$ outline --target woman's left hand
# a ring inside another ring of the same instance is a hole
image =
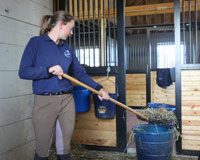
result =
[[[98,95],[98,97],[101,101],[104,100],[109,100],[110,96],[109,96],[108,92],[106,92],[103,88],[98,91],[103,95],[101,96]]]

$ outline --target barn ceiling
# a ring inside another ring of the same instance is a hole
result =
[[[173,2],[173,0],[126,0],[126,6],[134,6],[141,5],[152,4],[165,3],[169,2]]]
[[[147,26],[162,25],[166,25],[173,24],[174,22],[174,0],[125,0],[125,10],[126,22],[125,27],[129,28],[137,26]],[[111,22],[116,23],[116,20],[113,18],[116,14],[115,10],[111,7],[110,8],[112,9],[108,9],[108,2],[111,6],[118,0],[68,0],[69,4],[69,12],[78,19],[80,20],[85,19],[87,20],[88,18],[92,20],[95,19],[101,18],[105,16],[106,18],[110,19]],[[198,17],[197,21],[200,22],[200,16],[196,16],[194,15],[196,14],[200,15],[199,10],[200,12],[200,0],[180,0],[181,4],[180,5],[181,10],[183,5],[184,7],[184,12],[181,13],[181,21],[183,21],[183,16],[184,18],[184,22],[187,23],[191,20],[193,22],[195,22],[195,17]],[[65,0],[54,0],[54,10],[64,9],[65,5],[64,4]],[[87,10],[88,3],[90,6],[90,11],[88,14],[88,8]],[[95,7],[92,6],[95,1]],[[195,13],[196,9],[199,12]],[[79,5],[76,3],[81,2]],[[78,5],[80,8],[82,9],[78,9]],[[98,1],[98,7],[97,5],[96,1],[97,3]],[[83,13],[84,10],[84,15]],[[79,14],[77,13],[80,12]],[[94,12],[94,17],[93,15]]]
[[[126,0],[126,6],[125,10],[126,20],[126,26],[149,25],[158,25],[173,24],[174,22],[173,13],[174,5],[173,0]],[[200,6],[200,0],[181,0],[181,6],[180,6],[182,9],[182,2],[185,2],[183,3],[184,9],[184,14],[186,24],[189,18],[189,11],[191,14],[190,13],[192,22],[193,21],[195,16],[195,7],[198,12],[198,14],[199,14]],[[198,20],[199,18],[199,16],[198,15]]]
[[[126,10],[125,8],[126,14],[125,12],[126,18],[126,26],[148,25],[170,24],[174,23],[173,22],[173,0],[126,0]]]

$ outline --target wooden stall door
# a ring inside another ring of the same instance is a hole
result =
[[[104,146],[115,147],[117,146],[116,127],[116,117],[112,119],[102,119],[95,117],[93,98],[91,96],[91,104],[89,112],[83,113],[77,113],[75,130],[73,136],[73,143],[78,144],[92,145],[99,146]],[[109,77],[109,80],[106,80],[106,78],[97,76],[92,78],[94,79],[94,80],[104,86],[109,93],[115,93],[115,77]]]
[[[182,149],[185,150],[192,150],[199,151],[200,149],[200,70],[189,70],[191,71],[186,70],[188,71],[183,71],[181,72],[182,82]]]

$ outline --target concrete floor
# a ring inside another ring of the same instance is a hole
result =
[[[137,160],[136,155],[132,154],[123,153],[110,151],[102,151],[90,150],[86,149],[84,145],[73,145],[72,148],[72,152],[71,154],[72,160]],[[197,160],[198,158],[194,156],[173,156],[173,159],[171,160]],[[54,148],[52,148],[51,153],[49,160],[56,160],[56,156]]]

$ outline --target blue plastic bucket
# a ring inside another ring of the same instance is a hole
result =
[[[176,107],[173,105],[162,103],[148,103],[148,107],[152,109],[163,108],[168,109],[166,110],[171,111],[175,112],[176,111]]]
[[[140,124],[133,128],[135,135],[136,144],[137,158],[139,160],[171,160],[172,156],[174,140],[174,134],[173,130],[170,126],[166,125],[154,124]]]
[[[89,111],[90,107],[90,91],[87,89],[83,87],[79,86],[75,86],[73,89],[73,94],[75,102],[75,106],[76,112],[81,113],[81,112],[85,112]]]
[[[108,100],[103,100],[101,101],[95,93],[93,96],[94,104],[95,112],[95,116],[98,118],[106,119],[110,119],[115,117],[116,108],[116,104],[115,104],[112,102]],[[118,98],[117,94],[109,94],[110,97],[116,100],[118,99]]]

